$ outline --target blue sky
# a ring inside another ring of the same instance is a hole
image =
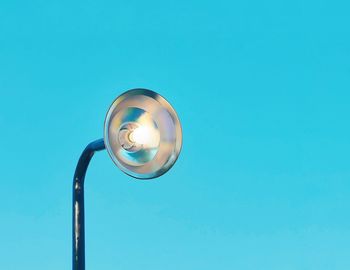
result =
[[[177,111],[182,123],[184,140],[182,155],[171,171],[159,179],[147,182],[134,180],[123,174],[113,163],[106,152],[97,153],[92,162],[86,180],[86,252],[88,269],[219,270],[241,269],[297,270],[350,269],[350,171],[349,167],[350,37],[349,4],[345,1],[134,1],[13,1],[0,2],[0,125],[2,146],[0,181],[0,269],[62,270],[71,268],[71,192],[72,178],[78,157],[87,143],[102,136],[104,116],[113,99],[126,90],[137,87],[149,88],[158,92],[168,99]]]

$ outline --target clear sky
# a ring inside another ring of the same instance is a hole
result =
[[[61,270],[71,268],[71,195],[72,178],[78,157],[87,143],[102,137],[104,116],[113,99],[126,90],[139,87],[155,90],[167,98],[177,111],[182,123],[184,140],[183,150],[174,168],[161,178],[147,182],[134,180],[122,173],[113,163],[106,152],[99,153],[94,157],[86,179],[86,252],[88,269],[218,270],[337,270],[350,269],[350,169],[349,165],[350,137],[350,22],[348,1],[272,1],[249,0],[245,1],[104,1],[37,1],[3,0],[0,4],[0,135],[1,142],[0,171],[0,270]]]

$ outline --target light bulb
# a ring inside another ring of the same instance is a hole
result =
[[[136,144],[143,145],[147,147],[157,147],[159,143],[160,137],[159,132],[155,129],[149,126],[143,125],[136,128],[130,132],[129,137],[130,141]]]

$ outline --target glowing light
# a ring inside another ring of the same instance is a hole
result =
[[[138,127],[131,132],[130,131],[129,137],[130,141],[137,144],[143,145],[149,147],[157,147],[159,143],[159,132],[157,132],[152,128],[148,126],[143,125],[143,126]]]

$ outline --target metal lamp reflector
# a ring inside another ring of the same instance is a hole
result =
[[[104,130],[104,140],[107,151],[117,166],[124,172],[131,176],[141,179],[148,179],[157,177],[163,174],[170,169],[175,162],[180,152],[182,144],[182,135],[181,124],[175,111],[171,105],[160,95],[150,90],[144,89],[134,89],[126,92],[119,96],[111,105],[106,116]]]

